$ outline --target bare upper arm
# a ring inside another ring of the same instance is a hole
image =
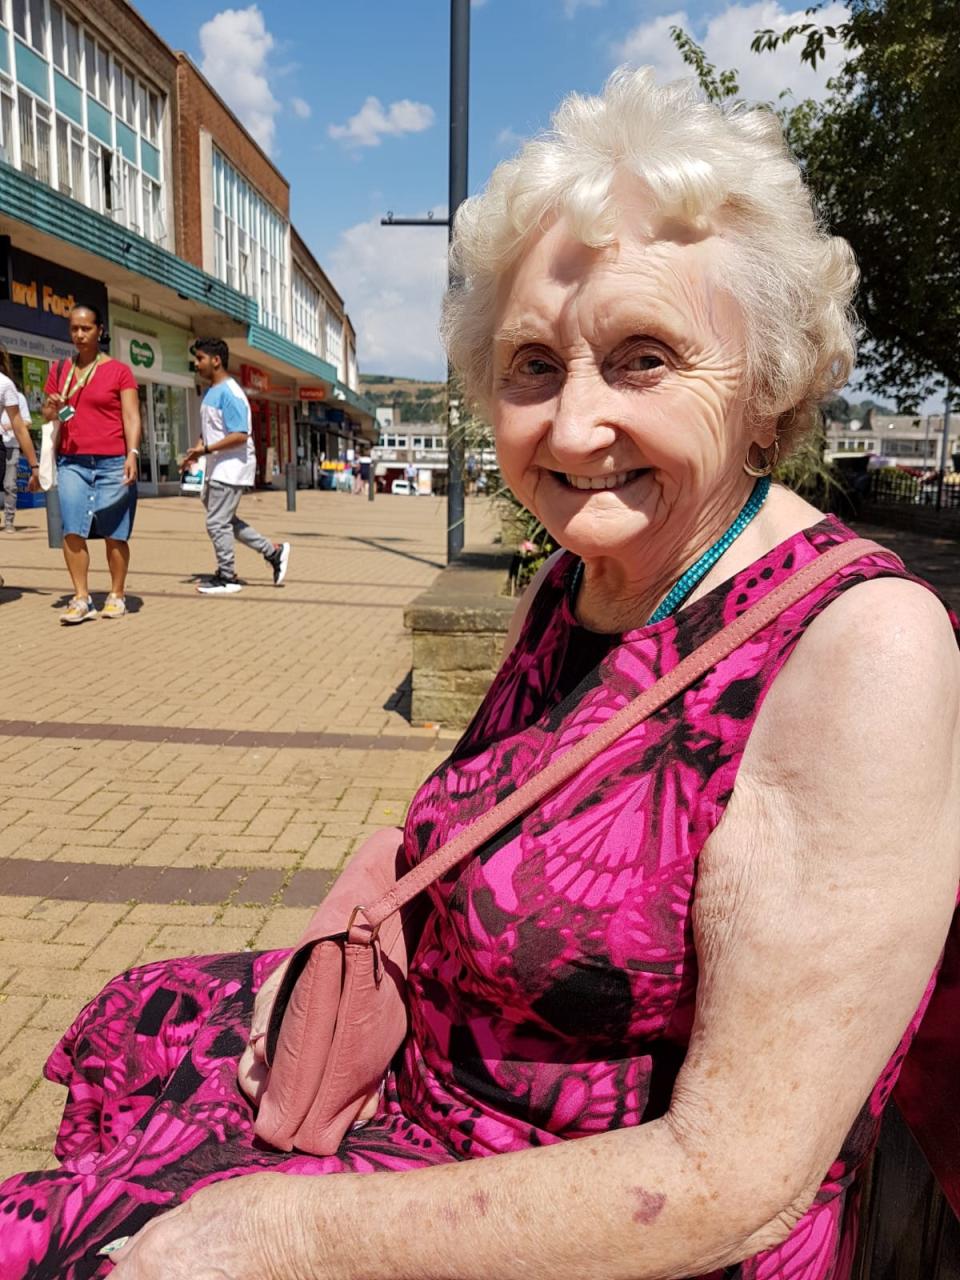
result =
[[[701,854],[694,908],[695,939],[700,973],[695,1028],[667,1120],[704,1166],[752,1199],[753,1222],[776,1223],[804,1211],[917,1007],[945,940],[956,896],[960,823],[958,748],[960,657],[945,611],[928,591],[902,580],[884,579],[850,589],[811,624],[771,689],[757,717],[726,813]]]
[[[501,666],[512,651],[516,644],[537,593],[541,585],[565,551],[561,549],[551,554],[533,577],[525,589],[511,617],[501,657]]]
[[[126,422],[140,422],[140,410],[138,389],[126,387],[120,389],[121,412]]]

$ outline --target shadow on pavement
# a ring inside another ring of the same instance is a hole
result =
[[[412,669],[404,677],[383,705],[383,710],[396,713],[409,723],[411,723],[412,706]]]
[[[128,614],[134,614],[139,612],[143,606],[143,598],[129,593],[125,597],[126,605]],[[53,609],[64,609],[73,598],[72,593],[64,593],[52,602],[50,606]],[[95,609],[99,613],[106,601],[108,592],[96,592],[91,594]]]

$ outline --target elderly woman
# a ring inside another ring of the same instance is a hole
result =
[[[349,1133],[335,1157],[281,1153],[253,1143],[251,1111],[235,1083],[255,991],[286,953],[162,962],[117,979],[80,1017],[51,1058],[47,1073],[72,1091],[58,1147],[62,1168],[9,1179],[0,1202],[0,1272],[5,1278],[113,1276],[118,1280],[529,1280],[685,1277],[844,1280],[855,1240],[855,1180],[933,984],[958,885],[958,652],[949,617],[932,593],[885,556],[871,555],[837,573],[430,891],[430,911],[411,967],[411,1033],[388,1075],[373,1121]],[[846,379],[853,359],[849,305],[856,274],[847,245],[822,233],[771,112],[720,112],[679,85],[657,88],[649,74],[617,73],[600,98],[567,100],[551,133],[496,170],[487,193],[467,203],[457,221],[454,260],[464,282],[447,301],[450,355],[493,418],[503,476],[564,547],[525,596],[503,666],[467,733],[413,800],[404,835],[408,861],[420,859],[586,734],[754,600],[852,534],[767,477],[815,418],[817,403]],[[97,1250],[129,1236],[110,1261]]]

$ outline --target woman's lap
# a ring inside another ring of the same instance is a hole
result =
[[[136,485],[126,485],[123,480],[124,457],[101,457],[90,455],[62,455],[58,464],[58,488],[64,533],[84,537],[109,538],[126,542],[132,534],[136,507]]]
[[[450,1154],[402,1116],[389,1089],[382,1117],[349,1137],[337,1156],[323,1158],[275,1151],[254,1141],[252,1109],[236,1085],[236,1068],[250,1018],[254,994],[265,976],[289,953],[270,952],[183,959],[149,965],[117,977],[80,1014],[49,1058],[45,1074],[67,1087],[68,1096],[56,1148],[60,1169],[17,1175],[0,1184],[0,1277],[7,1280],[76,1280],[107,1274],[110,1266],[95,1254],[109,1240],[134,1233],[151,1218],[214,1180],[267,1170],[305,1175],[412,1168],[449,1160]]]

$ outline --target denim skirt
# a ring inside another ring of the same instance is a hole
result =
[[[137,500],[137,484],[124,484],[123,476],[125,456],[77,455],[60,455],[58,462],[58,486],[63,532],[87,538],[108,538],[126,542],[132,534]]]

